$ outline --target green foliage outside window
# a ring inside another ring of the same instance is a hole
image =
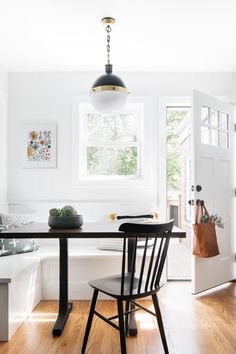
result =
[[[87,116],[87,146],[86,150],[87,156],[87,175],[133,176],[137,176],[137,161],[138,157],[137,138],[137,119],[134,114],[122,114],[115,116],[102,116],[96,113],[89,113]]]
[[[137,148],[135,147],[116,148],[108,147],[103,147],[91,146],[87,148],[87,173],[90,175],[127,175],[136,175],[137,165]]]

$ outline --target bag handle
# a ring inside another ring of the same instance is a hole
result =
[[[204,214],[208,216],[209,220],[211,219],[208,211],[205,205],[204,200],[199,200],[199,199],[196,201],[197,205],[196,214],[196,218],[195,222],[197,225],[200,216],[203,216]]]
[[[200,215],[202,216],[203,214],[203,207],[200,200],[197,200],[197,203],[196,214],[195,222],[197,225]]]
[[[200,202],[202,207],[205,212],[205,213],[208,217],[210,220],[210,216],[204,202],[204,200],[200,200],[202,201]]]

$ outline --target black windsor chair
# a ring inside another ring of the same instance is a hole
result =
[[[160,281],[167,254],[169,243],[174,222],[174,219],[169,222],[160,224],[156,223],[125,223],[119,226],[119,230],[125,232],[121,270],[121,274],[99,279],[89,282],[89,284],[94,290],[88,319],[83,342],[81,354],[85,353],[87,343],[91,327],[94,314],[119,331],[120,335],[121,353],[126,354],[126,335],[128,335],[129,325],[129,315],[133,312],[142,309],[155,316],[158,324],[165,354],[169,354],[165,333],[160,309],[158,301],[157,294],[161,287]],[[117,301],[118,315],[107,318],[105,317],[95,309],[99,291],[108,295],[116,299]],[[135,300],[143,298],[151,295],[154,307],[155,313],[137,303]],[[140,265],[136,264],[137,249],[137,239],[140,237],[145,238],[145,245],[142,250],[141,261]],[[131,257],[128,266],[129,271],[126,273],[127,255],[127,239],[132,237],[134,244]],[[148,248],[148,240],[150,237],[154,238],[154,242],[152,246]],[[119,321],[119,325],[111,321],[117,318]],[[125,303],[125,312],[123,308],[123,300]],[[131,309],[131,304],[136,307]]]

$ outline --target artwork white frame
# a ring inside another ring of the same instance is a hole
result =
[[[22,168],[57,168],[57,125],[54,123],[24,123],[22,127]]]

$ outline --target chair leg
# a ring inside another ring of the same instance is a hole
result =
[[[125,332],[124,319],[123,304],[122,300],[117,300],[118,313],[119,323],[120,340],[121,348],[121,354],[126,354],[126,341]]]
[[[89,315],[88,319],[85,333],[82,347],[81,354],[84,354],[85,352],[88,339],[92,323],[93,318],[94,316],[94,312],[96,305],[98,294],[98,290],[95,289],[93,295],[92,301],[91,303]]]
[[[157,319],[158,324],[161,337],[163,346],[164,348],[165,354],[169,354],[169,352],[166,339],[163,323],[160,309],[157,296],[155,293],[153,296],[152,294],[152,298],[154,306]]]
[[[128,336],[129,330],[129,316],[130,318],[129,314],[125,314],[125,330],[126,336]],[[128,300],[126,300],[126,303],[125,312],[130,311],[130,301]]]

